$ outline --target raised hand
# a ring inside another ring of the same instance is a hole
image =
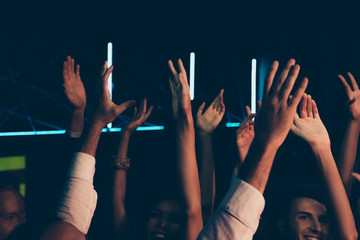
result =
[[[253,140],[255,135],[254,127],[254,123],[253,118],[257,115],[255,114],[251,114],[251,110],[250,110],[249,106],[245,106],[247,114],[248,115],[240,125],[236,132],[238,151],[239,149],[240,164],[242,164]]]
[[[305,77],[291,98],[290,93],[292,90],[300,69],[300,65],[295,65],[295,59],[290,59],[279,76],[277,82],[273,84],[273,80],[279,65],[278,61],[273,62],[269,70],[265,79],[265,86],[262,105],[260,110],[257,114],[255,120],[255,136],[247,154],[244,163],[240,169],[237,177],[247,182],[262,193],[265,189],[268,178],[276,153],[278,149],[284,141],[292,125],[296,113],[296,109],[306,88],[308,81]],[[273,88],[272,92],[269,91]]]
[[[349,111],[351,115],[351,117],[355,120],[360,121],[360,91],[355,79],[352,74],[349,71],[347,74],[350,80],[352,87],[348,84],[346,80],[343,76],[339,74],[338,76],[344,86],[349,100],[348,100],[347,104],[349,107]]]
[[[85,109],[86,105],[86,96],[85,89],[80,77],[80,66],[78,63],[76,66],[76,70],[74,70],[74,59],[69,56],[68,55],[66,61],[64,61],[63,66],[62,77],[63,75],[63,82],[64,92],[68,100],[74,109]]]
[[[99,94],[97,98],[97,103],[96,110],[93,116],[93,122],[97,124],[103,125],[104,128],[107,124],[111,122],[119,115],[124,111],[129,108],[133,106],[136,102],[132,100],[127,101],[117,106],[110,98],[110,94],[108,88],[107,90],[108,80],[110,74],[113,70],[113,66],[107,69],[107,62],[105,62],[103,66],[101,77],[101,83],[99,87]]]
[[[203,111],[205,106],[205,102],[201,104],[197,111],[196,126],[203,132],[207,134],[211,134],[216,128],[221,121],[224,115],[225,111],[225,106],[223,101],[223,97],[224,89],[222,89],[218,95],[213,101],[206,111],[204,113]]]
[[[136,107],[135,106],[134,111],[133,118],[123,127],[123,131],[127,131],[127,132],[131,133],[134,131],[145,122],[150,115],[153,109],[153,105],[152,107],[151,105],[147,111],[147,100],[145,99],[141,102],[140,107],[138,112]]]
[[[180,70],[179,74],[175,69],[171,60],[168,61],[169,68],[172,75],[169,79],[169,83],[172,96],[172,103],[173,115],[175,120],[180,120],[185,118],[191,115],[191,102],[190,98],[189,87],[187,78],[186,71],[180,58],[177,62],[178,64],[178,69]]]
[[[297,113],[295,116],[294,123],[291,128],[292,132],[302,138],[306,141],[312,146],[321,144],[330,145],[330,139],[327,131],[325,127],[320,118],[317,106],[314,100],[312,100],[310,95],[304,94],[301,101],[300,108],[300,118]]]
[[[282,144],[291,128],[296,113],[296,109],[307,86],[308,81],[307,77],[303,79],[300,85],[292,97],[290,99],[290,93],[299,74],[300,66],[296,64],[294,59],[290,59],[280,74],[276,83],[274,83],[274,91],[270,93],[273,84],[273,80],[278,68],[279,63],[276,61],[273,62],[267,74],[266,79],[263,99],[262,106],[255,120],[255,133],[260,141],[266,144],[270,143],[275,150]]]

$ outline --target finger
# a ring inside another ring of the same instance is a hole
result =
[[[259,99],[257,102],[257,111],[258,113],[261,108],[262,103]]]
[[[351,94],[352,90],[351,88],[343,76],[339,74],[338,77],[340,79],[344,86],[347,94],[348,96],[348,98]]]
[[[297,112],[296,114],[295,112],[294,121],[296,121],[300,118]]]
[[[301,98],[305,91],[308,84],[308,78],[304,78],[301,82],[299,86],[295,92],[293,96],[289,102],[289,104],[292,108],[296,108],[298,105],[301,99]]]
[[[80,79],[80,66],[78,63],[76,66],[76,78],[79,79]]]
[[[176,96],[177,94],[176,93],[174,84],[175,84],[171,77],[169,79],[169,85],[172,96]]]
[[[225,111],[225,104],[221,102],[217,110],[220,114],[223,114]]]
[[[183,91],[189,92],[189,87],[188,82],[186,77],[186,73],[182,72],[180,72],[179,75],[179,80]]]
[[[272,85],[273,84],[273,80],[277,71],[279,64],[279,62],[278,61],[274,61],[270,67],[267,74],[265,78],[265,87],[263,93],[263,101],[265,100],[269,93]]]
[[[155,106],[150,106],[148,110],[145,115],[145,120],[150,116],[152,111],[154,107]]]
[[[70,70],[69,73],[72,74],[74,73],[74,66],[75,62],[73,58],[71,58]]]
[[[314,118],[319,118],[319,116],[320,118],[319,113],[316,102],[313,100],[312,101],[312,106]]]
[[[239,132],[243,132],[243,130],[248,128],[249,124],[248,122],[244,122],[240,124],[239,127],[236,132],[239,133]]]
[[[304,93],[301,99],[300,106],[300,114],[301,118],[304,118],[308,116],[307,113],[307,94]]]
[[[351,174],[353,178],[355,178],[359,183],[360,181],[360,174],[356,173],[357,172],[352,172]]]
[[[313,118],[312,99],[310,95],[308,95],[307,98],[307,113],[308,117],[309,117]]]
[[[292,66],[287,78],[286,79],[281,89],[281,94],[285,99],[289,99],[288,98],[291,92],[297,78],[300,70],[300,66],[297,64],[293,66]]]
[[[115,114],[118,115],[119,115],[126,110],[130,108],[136,104],[136,101],[132,100],[128,100],[130,101],[127,101],[121,104],[122,105],[117,105],[115,108]]]
[[[249,116],[251,114],[251,110],[249,106],[246,105],[245,107],[246,109],[247,116]]]
[[[133,115],[133,119],[135,119],[137,112],[137,107],[135,105]]]
[[[147,103],[146,99],[143,99],[140,103],[139,113],[142,115],[146,113],[146,107]]]
[[[210,106],[213,108],[211,109],[217,108],[219,104],[220,100],[221,90],[220,92],[212,102]]]
[[[280,91],[284,83],[288,77],[290,71],[295,64],[295,60],[293,59],[289,59],[284,68],[280,74],[275,86],[276,86],[276,91]]]
[[[359,88],[355,79],[351,73],[349,72],[347,72],[348,75],[350,79],[354,90],[358,90]]]
[[[105,73],[107,69],[107,61],[105,61],[103,65],[101,73],[101,77],[104,76]]]
[[[171,73],[174,77],[178,75],[178,74],[175,68],[174,67],[174,66],[171,60],[168,61],[168,66]]]
[[[253,114],[251,114],[246,117],[243,122],[253,122],[253,118],[257,115],[255,113]]]
[[[68,76],[67,71],[68,73],[67,68],[67,61],[64,61],[63,66],[63,71],[62,72],[64,81],[67,81],[68,80]]]
[[[186,75],[186,71],[183,65],[183,63],[181,59],[179,57],[178,61],[177,61],[180,72],[184,73],[185,77]]]
[[[199,107],[197,113],[197,117],[201,117],[202,113],[203,115],[203,110],[205,106],[205,102],[203,102]]]
[[[225,106],[223,97],[224,91],[224,90],[223,88],[220,92],[220,99],[219,103],[220,107],[220,111],[218,112],[222,113],[225,112]]]
[[[253,132],[254,132],[254,124],[251,124],[250,122],[249,126],[249,130]]]
[[[109,92],[108,85],[108,79],[110,75],[113,70],[113,66],[109,67],[111,68],[106,69],[105,74],[103,76],[103,90],[108,90]]]
[[[293,123],[290,128],[290,129],[295,135],[298,131],[296,125]]]
[[[69,55],[67,58],[67,71],[68,79],[71,80],[72,80],[71,75],[71,74],[75,73],[73,72],[73,68],[72,63],[73,65],[72,59]]]

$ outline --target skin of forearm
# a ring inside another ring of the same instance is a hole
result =
[[[112,198],[113,204],[113,213],[114,223],[115,229],[119,230],[126,221],[125,197],[126,195],[126,179],[127,171],[118,169],[116,169],[114,173],[113,200]],[[120,133],[120,140],[118,149],[116,157],[119,158],[126,158],[127,156],[129,142],[131,133],[125,129]]]
[[[339,161],[338,165],[340,174],[346,191],[348,196],[350,196],[351,190],[352,179],[351,174],[354,168],[356,155],[357,151],[357,147],[360,129],[360,122],[355,120],[351,119],[348,124],[346,129],[339,156]]]
[[[72,132],[77,132],[81,133],[83,131],[84,123],[84,113],[85,109],[73,109],[70,116],[69,130]]]
[[[211,215],[213,211],[215,195],[215,179],[214,164],[212,146],[212,135],[205,133],[198,129],[198,134],[200,142],[201,156],[200,180],[201,198],[201,202],[204,222],[208,220]]]
[[[85,132],[83,136],[83,142],[80,148],[80,152],[86,153],[94,157],[95,157],[96,152],[98,143],[100,138],[101,132],[104,126],[102,124],[94,122],[91,122],[88,129]]]
[[[177,122],[177,169],[179,169],[179,183],[183,192],[186,210],[188,214],[192,214],[200,209],[201,209],[200,202],[200,186],[193,183],[199,182],[199,178],[197,166],[196,162],[195,147],[195,135],[194,126],[192,118],[188,118],[186,121],[182,120]]]
[[[277,151],[279,147],[274,145],[270,143],[266,143],[260,139],[255,136],[255,137],[250,147],[247,155],[245,160],[238,173],[238,178],[239,178],[256,188],[259,192],[263,194],[268,180],[273,162]]]
[[[317,160],[317,163],[323,176],[324,182],[327,190],[329,194],[330,200],[334,210],[336,224],[338,225],[339,232],[341,239],[357,239],[357,231],[355,225],[354,219],[347,196],[343,185],[335,162],[332,154],[330,144],[313,146],[312,147],[313,151]]]

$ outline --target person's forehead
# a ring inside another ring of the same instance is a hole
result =
[[[321,203],[314,199],[305,197],[299,197],[301,198],[296,198],[292,201],[291,210],[292,213],[296,214],[296,212],[307,212],[316,214],[321,215],[327,215],[326,207]]]
[[[159,210],[165,213],[171,213],[180,214],[180,208],[179,204],[176,201],[172,200],[162,200],[164,201],[160,201],[156,206],[155,209]]]
[[[0,191],[0,215],[3,215],[12,212],[22,212],[24,207],[24,203],[22,198],[21,195],[12,190],[8,190],[6,191]]]

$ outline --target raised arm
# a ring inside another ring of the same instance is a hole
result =
[[[95,210],[97,199],[97,194],[93,187],[93,177],[95,170],[95,156],[97,147],[101,132],[107,123],[111,122],[126,109],[134,105],[136,101],[128,101],[118,106],[110,100],[110,95],[106,87],[108,78],[114,67],[106,68],[106,61],[102,72],[101,82],[99,92],[95,102],[96,104],[95,111],[89,123],[89,125],[82,136],[82,144],[78,153],[75,153],[69,170],[63,193],[60,199],[56,215],[60,220],[49,227],[45,233],[42,239],[83,239],[89,228],[93,214]]]
[[[285,139],[290,129],[296,112],[296,108],[306,88],[308,80],[305,78],[301,83],[291,99],[289,96],[299,72],[299,66],[295,64],[295,59],[290,59],[281,73],[277,82],[273,84],[274,77],[278,68],[278,61],[273,62],[267,74],[262,106],[255,120],[255,136],[253,141],[246,156],[243,164],[239,171],[238,178],[243,180],[235,179],[222,202],[200,234],[198,239],[252,239],[258,227],[260,216],[264,207],[264,198],[262,197],[270,172],[276,152]],[[270,92],[272,85],[274,90]]]
[[[294,121],[294,124],[291,129],[294,133],[305,140],[310,146],[315,155],[321,173],[324,180],[325,186],[328,192],[331,205],[334,212],[335,220],[339,234],[339,239],[357,239],[357,233],[354,220],[348,199],[343,185],[335,162],[331,150],[330,143],[330,139],[326,129],[321,120],[318,111],[315,101],[311,99],[311,95],[303,95],[300,107],[300,118],[297,114]]]
[[[179,59],[177,63],[179,71],[178,73],[170,59],[168,64],[171,74],[169,81],[170,88],[172,95],[172,104],[173,114],[176,124],[176,130],[177,134],[176,141],[177,154],[176,164],[181,196],[183,197],[182,201],[185,207],[185,213],[187,219],[185,229],[185,239],[190,240],[195,239],[203,227],[201,207],[200,187],[195,150],[195,137],[194,124],[192,115],[188,81],[187,78],[185,69],[181,60]]]
[[[199,139],[200,143],[200,179],[201,199],[203,222],[206,223],[211,216],[213,212],[214,203],[215,195],[215,179],[214,164],[212,144],[212,133],[217,127],[221,121],[224,115],[225,111],[225,106],[223,102],[223,96],[224,90],[222,89],[218,95],[204,113],[205,102],[201,104],[197,112],[196,125]]]
[[[120,138],[118,150],[116,155],[112,160],[115,169],[114,175],[113,196],[112,200],[113,208],[113,221],[114,225],[115,239],[126,239],[126,226],[127,218],[125,205],[126,185],[126,180],[127,170],[129,169],[131,161],[128,157],[127,153],[128,151],[128,147],[131,135],[137,128],[143,124],[150,115],[153,108],[152,105],[147,111],[147,102],[145,98],[140,105],[139,112],[135,106],[133,118],[126,124],[122,128],[120,134]]]
[[[244,161],[250,146],[254,138],[255,134],[254,127],[254,123],[253,118],[257,115],[255,114],[251,114],[251,111],[249,106],[245,106],[247,114],[247,116],[244,120],[240,125],[236,132],[236,137],[239,156],[239,162],[235,165],[234,170],[233,172],[236,177],[237,175],[239,170]]]
[[[348,196],[349,198],[351,191],[352,179],[351,174],[354,169],[355,162],[360,129],[360,91],[355,79],[352,74],[348,72],[348,76],[350,80],[351,86],[350,86],[342,75],[338,75],[345,88],[346,93],[348,97],[348,101],[347,103],[350,115],[350,119],[348,121],[340,151],[338,163],[339,172]]]
[[[64,92],[67,99],[71,105],[71,109],[70,120],[69,125],[67,130],[69,131],[71,136],[80,137],[83,129],[84,123],[84,113],[86,105],[86,96],[85,89],[80,77],[80,65],[77,63],[75,71],[75,63],[74,59],[68,56],[66,60],[63,64],[63,72],[62,70]]]

